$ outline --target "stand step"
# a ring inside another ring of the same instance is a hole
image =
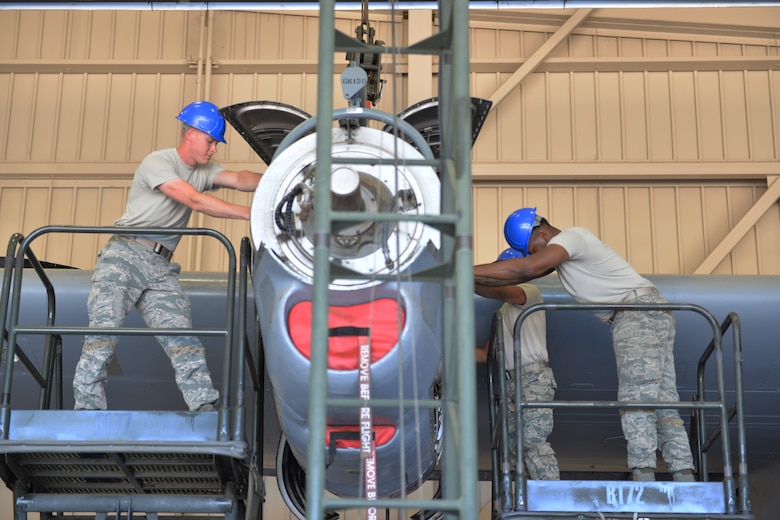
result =
[[[11,415],[8,441],[29,441],[40,443],[51,441],[56,444],[78,441],[140,442],[145,443],[165,442],[173,440],[185,442],[217,441],[217,412],[176,412],[130,411],[14,410]]]
[[[61,495],[142,495],[221,496],[228,486],[245,485],[250,465],[246,441],[217,441],[217,412],[46,411],[19,410],[11,414],[9,439],[0,441],[0,475],[10,488],[19,483],[24,489],[35,493],[35,502],[46,502],[46,495],[62,500]],[[136,496],[136,502],[150,499]]]
[[[703,514],[726,514],[724,487],[723,482],[651,482],[574,480],[576,481],[552,481],[528,480],[527,485],[528,511],[538,512],[650,513]]]

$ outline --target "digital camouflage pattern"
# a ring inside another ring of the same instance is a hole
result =
[[[150,328],[191,328],[191,305],[178,280],[181,266],[166,260],[147,247],[129,238],[117,235],[112,238],[101,252],[92,279],[92,288],[87,302],[90,327],[121,327],[127,314],[135,307]],[[197,336],[155,336],[170,359],[175,371],[175,380],[190,411],[214,409],[220,394],[214,389],[205,359],[205,350]],[[82,354],[76,368],[73,384],[76,409],[94,409],[105,410],[107,406],[105,387],[108,378],[107,367],[113,357],[119,336],[98,335],[85,337]]]
[[[526,408],[522,414],[524,463],[530,478],[536,480],[560,480],[560,475],[556,455],[547,439],[553,428],[553,410],[548,408]],[[523,371],[521,379],[523,401],[552,401],[557,387],[552,370],[548,367],[540,369]],[[510,460],[514,466],[517,459],[517,436],[515,394],[515,380],[514,371],[507,371],[506,384],[508,434],[508,445],[510,453]]]
[[[675,320],[672,312],[660,311],[625,311],[617,313],[612,327],[613,343],[616,358],[619,384],[618,391],[618,401],[645,401],[678,402],[673,350],[675,335]],[[629,468],[656,468],[656,450],[660,449],[670,473],[694,468],[690,445],[683,421],[675,408],[654,410],[621,410],[621,419],[623,432],[627,442],[627,462]],[[665,303],[665,299],[657,293],[638,297],[631,303]]]

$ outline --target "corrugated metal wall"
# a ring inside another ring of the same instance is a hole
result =
[[[535,206],[560,228],[578,224],[591,228],[645,273],[693,273],[759,200],[780,171],[780,78],[777,35],[753,25],[731,26],[733,10],[723,9],[719,22],[710,9],[700,20],[671,19],[646,23],[622,19],[623,12],[594,19],[597,10],[497,104],[475,149],[476,260],[488,262],[506,246],[500,229],[504,219],[512,210],[525,205]],[[517,26],[505,21],[476,22],[473,38],[474,94],[490,98],[553,35],[565,17],[536,16]],[[728,237],[734,249],[705,272],[745,274],[776,274],[780,272],[780,217],[775,186],[774,200],[744,235]],[[770,23],[780,23],[780,9],[760,12]]]
[[[522,205],[537,205],[559,228],[574,224],[591,227],[645,273],[693,273],[725,237],[735,243],[710,272],[780,274],[780,212],[776,201],[760,200],[780,173],[780,60],[775,32],[780,23],[780,8],[744,9],[700,16],[685,14],[686,10],[646,10],[645,16],[608,9],[595,10],[508,93],[498,99],[474,149],[476,261],[489,261],[505,246],[500,227],[506,215]],[[200,12],[194,11],[0,11],[0,240],[48,224],[109,225],[120,215],[135,166],[152,149],[175,146],[178,140],[177,112],[184,104],[201,97],[222,105],[258,99],[286,102],[314,114],[316,108],[317,13]],[[489,98],[541,49],[575,10],[501,14],[475,12],[472,17],[472,82],[474,95]],[[436,91],[436,59],[409,68],[407,56],[384,56],[386,86],[380,109],[394,113]],[[34,245],[38,258],[85,268],[92,267],[95,253],[107,237],[46,237]],[[417,41],[436,29],[435,15],[428,13],[430,24],[380,12],[372,22],[378,38],[397,45]],[[220,270],[227,264],[224,253],[205,239],[184,239],[176,257],[185,269]],[[264,165],[232,128],[217,157],[226,167],[263,171]],[[235,244],[250,231],[247,223],[195,216],[192,225],[212,227],[225,233]],[[734,238],[728,232],[760,202],[765,205],[746,234]],[[353,35],[360,13],[346,12],[338,15],[339,30]],[[237,203],[250,204],[251,195],[222,190],[219,195]],[[343,106],[339,88],[334,88],[334,105]],[[347,64],[336,55],[337,73]]]
[[[563,43],[541,67],[505,98],[493,124],[497,135],[513,135],[511,140],[498,139],[496,148],[483,141],[478,150],[477,161],[550,163],[557,162],[773,161],[778,159],[778,126],[780,85],[778,71],[778,40],[715,37],[692,34],[606,34],[602,31],[582,28]],[[546,32],[498,27],[474,29],[474,56],[507,56],[528,58],[549,36]],[[490,71],[474,73],[474,92],[489,98],[510,74]]]
[[[519,207],[534,206],[557,227],[583,226],[592,230],[628,260],[639,272],[672,274],[693,273],[707,255],[766,190],[758,183],[733,181],[728,183],[710,182],[638,182],[623,183],[609,181],[600,183],[584,182],[573,185],[556,182],[519,183],[515,186],[484,182],[475,192],[475,211],[479,216],[479,226],[474,241],[479,244],[478,261],[487,262],[495,260],[494,250],[505,247],[502,230],[505,217]],[[732,252],[713,271],[717,274],[777,274],[780,270],[780,238],[778,234],[778,213],[776,207],[762,218],[738,243]]]

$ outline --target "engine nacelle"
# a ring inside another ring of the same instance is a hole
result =
[[[334,278],[329,285],[329,346],[326,390],[329,398],[361,398],[361,377],[369,369],[371,399],[429,399],[438,397],[438,381],[442,351],[442,283],[408,280],[411,273],[438,263],[439,232],[419,222],[382,223],[370,220],[341,224],[330,236],[330,262],[365,275],[361,278]],[[316,134],[297,140],[273,159],[256,191],[252,207],[251,232],[256,249],[252,281],[268,371],[273,387],[281,426],[295,460],[306,470],[309,429],[308,425],[314,241]],[[415,148],[390,133],[366,127],[333,128],[333,159],[369,159],[356,165],[340,163],[332,165],[330,186],[331,206],[334,210],[359,213],[438,214],[440,188],[437,174],[430,166],[407,166],[403,161],[423,158]],[[378,496],[394,496],[422,485],[435,468],[440,452],[441,415],[436,410],[394,406],[371,408],[371,432],[375,444],[376,462],[375,488]],[[361,442],[368,432],[359,408],[328,407],[326,433],[321,445],[326,454],[326,489],[339,496],[364,496]],[[396,282],[376,280],[376,275],[398,274]],[[370,365],[360,354],[370,344]]]

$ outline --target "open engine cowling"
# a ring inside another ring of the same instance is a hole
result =
[[[440,232],[417,221],[382,222],[360,220],[335,226],[330,236],[330,263],[363,275],[332,279],[329,284],[329,325],[327,388],[328,398],[361,398],[361,374],[370,369],[371,399],[402,399],[411,401],[439,397],[439,379],[442,357],[442,282],[413,280],[411,274],[439,263]],[[282,139],[311,117],[294,107],[272,102],[249,102],[222,109],[226,118],[269,165],[254,195],[251,214],[251,233],[255,250],[252,281],[267,367],[286,444],[279,459],[307,469],[309,395],[314,242],[316,134],[303,132],[297,140],[280,148]],[[376,214],[434,215],[440,212],[440,182],[434,168],[406,163],[424,158],[418,143],[427,144],[427,158],[438,154],[438,101],[429,99],[400,113],[399,131],[390,123],[383,130],[351,124],[332,129],[330,203],[333,211]],[[430,476],[441,454],[442,416],[436,409],[392,406],[372,407],[371,433],[376,449],[376,495],[388,498],[416,488]],[[326,435],[321,445],[326,454],[326,490],[341,496],[364,496],[365,471],[361,461],[361,441],[366,433],[360,410],[333,406],[326,410]],[[473,98],[473,133],[475,139],[491,103]],[[370,364],[365,356],[365,345],[370,343]],[[409,131],[426,135],[412,140]],[[398,275],[389,282],[386,275]]]

